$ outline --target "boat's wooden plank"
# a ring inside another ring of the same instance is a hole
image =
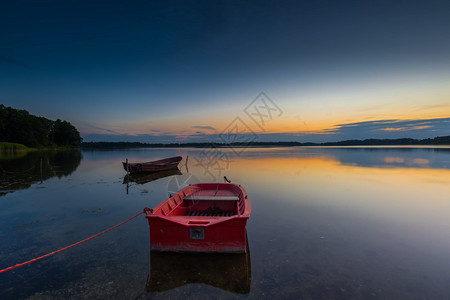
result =
[[[192,200],[197,201],[195,200],[204,201],[208,201],[206,200],[213,201],[238,201],[240,197],[236,196],[198,196],[192,195],[190,196],[186,196],[182,199],[185,200]]]
[[[206,216],[215,217],[229,217],[234,215],[234,212],[232,211],[211,212],[204,211],[190,211],[186,213],[186,216],[199,217],[208,217]]]

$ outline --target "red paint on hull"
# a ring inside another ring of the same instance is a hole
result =
[[[152,213],[146,215],[150,228],[151,250],[158,251],[191,252],[245,253],[246,249],[246,225],[251,213],[250,203],[246,191],[240,185],[224,183],[202,183],[189,186],[183,189],[157,206]]]

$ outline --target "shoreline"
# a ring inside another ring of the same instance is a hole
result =
[[[288,147],[295,147],[299,146],[306,147],[389,147],[423,147],[427,148],[431,147],[442,148],[450,147],[450,136],[444,136],[442,137],[436,137],[432,139],[413,139],[409,138],[395,139],[376,139],[354,140],[349,140],[336,142],[316,143],[284,142],[259,142],[225,143],[170,143],[166,144],[162,143],[121,142],[83,142],[81,145],[81,149],[119,149],[142,148],[265,148]]]

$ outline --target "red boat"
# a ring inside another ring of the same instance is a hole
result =
[[[175,156],[177,157],[172,157],[164,159],[154,161],[139,163],[134,163],[122,162],[124,167],[125,171],[132,173],[155,172],[174,169],[177,167],[182,158],[181,156]]]
[[[191,252],[246,253],[246,225],[251,213],[251,206],[246,192],[242,186],[229,183],[199,183],[184,188],[160,204],[152,211],[146,214],[150,228],[150,249],[156,251]]]

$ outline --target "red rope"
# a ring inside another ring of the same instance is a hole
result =
[[[103,231],[87,238],[75,243],[60,249],[41,256],[24,262],[23,263],[19,263],[13,266],[0,270],[0,274],[10,270],[26,265],[30,263],[50,256],[55,254],[66,250],[83,243],[94,238],[99,236],[120,226],[130,221],[135,218],[144,213],[147,213],[152,210],[145,207],[143,211],[128,219],[122,222]]]

